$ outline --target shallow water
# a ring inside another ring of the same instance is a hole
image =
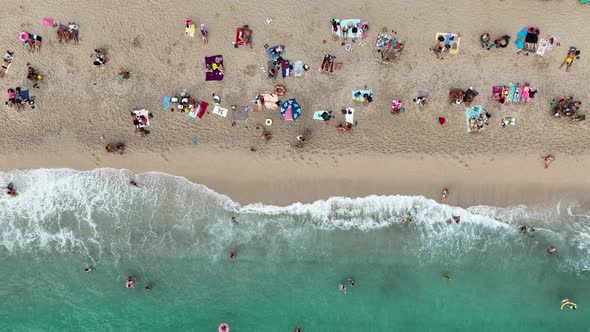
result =
[[[296,324],[307,331],[427,331],[456,330],[551,331],[565,328],[587,331],[590,323],[585,307],[590,301],[590,214],[571,202],[532,208],[521,206],[508,208],[472,207],[467,210],[442,204],[420,197],[395,196],[352,199],[340,198],[283,207],[260,205],[240,206],[229,198],[178,177],[155,173],[136,176],[141,189],[127,185],[132,175],[125,171],[104,169],[87,172],[68,170],[36,170],[0,174],[0,183],[14,182],[20,194],[16,198],[0,197],[0,289],[2,330],[180,330],[215,331],[221,321],[227,322],[233,331],[291,331]],[[357,284],[342,295],[336,285],[352,276]],[[565,296],[578,304],[578,310],[560,310],[560,301]],[[523,224],[536,229],[535,238],[519,234],[517,228]],[[136,289],[124,289],[124,280],[129,274],[137,277]],[[460,225],[445,223],[453,214],[462,216]],[[545,253],[549,243],[559,248],[555,256]],[[82,271],[86,263],[96,266],[91,274]],[[154,284],[151,292],[142,291],[147,282]],[[400,222],[406,215],[414,218],[410,224]],[[238,252],[235,260],[227,259],[230,251]],[[232,215],[236,215],[240,225],[231,224]],[[443,281],[443,274],[450,274],[452,281]]]

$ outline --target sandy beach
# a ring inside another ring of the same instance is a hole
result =
[[[14,52],[13,64],[1,80],[4,89],[31,86],[26,77],[27,62],[45,76],[38,89],[31,89],[38,107],[19,111],[4,106],[0,116],[0,168],[7,170],[47,167],[89,169],[101,167],[125,168],[137,173],[156,171],[187,177],[243,203],[264,202],[278,204],[313,201],[331,196],[350,196],[410,194],[438,198],[442,187],[451,188],[450,204],[465,206],[481,204],[498,205],[534,204],[572,194],[584,203],[583,191],[590,181],[585,171],[590,165],[589,124],[550,116],[549,99],[570,94],[583,102],[583,114],[590,99],[586,87],[590,70],[585,52],[590,49],[590,36],[583,31],[590,9],[574,1],[456,1],[453,6],[429,0],[418,3],[368,1],[361,3],[327,0],[320,4],[279,1],[233,2],[213,7],[205,2],[173,4],[165,1],[108,1],[100,3],[85,1],[75,4],[60,1],[8,3],[0,34],[0,49]],[[236,122],[210,113],[199,120],[191,120],[185,114],[162,111],[162,96],[178,94],[184,87],[194,96],[211,103],[212,92],[222,97],[221,106],[250,105],[257,94],[271,92],[276,83],[285,84],[288,93],[281,99],[296,98],[303,110],[300,120],[286,123],[277,110],[251,112],[248,120]],[[487,31],[495,38],[505,34],[513,36],[525,25],[539,26],[542,36],[556,36],[561,45],[542,56],[520,56],[512,43],[506,49],[482,50],[478,35]],[[448,105],[448,90],[472,86],[480,93],[474,102],[491,112],[490,126],[476,136],[466,133],[464,105]],[[311,68],[304,76],[270,80],[262,70],[268,62],[263,45],[285,44],[285,58],[302,61]],[[330,18],[358,18],[369,22],[368,38],[352,44],[351,52],[331,39]],[[527,81],[539,91],[530,104],[499,105],[491,99],[491,86]],[[373,45],[378,32],[394,32],[408,42],[400,60],[384,65]],[[438,61],[430,50],[437,32],[459,32],[462,37],[459,53]],[[65,24],[71,20],[80,26],[80,45],[58,44],[54,28],[41,26],[44,16]],[[203,57],[218,54],[224,56],[226,75],[222,82],[205,82]],[[134,134],[129,112],[142,107],[154,114],[148,137]],[[202,45],[199,37],[185,36],[183,23],[186,18],[209,25],[209,45]],[[247,23],[254,32],[254,49],[232,47],[236,28]],[[352,133],[338,133],[334,127],[344,119],[340,109],[354,106],[358,123]],[[22,30],[43,36],[43,50],[30,54],[17,38]],[[351,91],[366,86],[374,90],[374,102],[366,106],[351,100]],[[324,54],[333,54],[344,67],[330,74],[318,72]],[[573,44],[583,52],[568,73],[558,68]],[[97,46],[107,51],[110,61],[101,69],[92,66],[92,53]],[[328,126],[312,119],[313,111],[331,109],[336,116]],[[422,109],[411,102],[420,88],[431,92],[431,103]],[[264,143],[255,126],[262,126],[267,118],[273,119],[270,142]],[[124,155],[107,154],[103,147],[110,142],[125,142],[127,149]],[[304,148],[294,148],[296,136],[308,127],[313,132]],[[402,99],[406,113],[390,115],[391,99]],[[517,125],[502,129],[498,121],[504,116],[517,117]],[[543,168],[542,156],[551,154],[557,158],[548,170]],[[115,78],[121,69],[132,71],[131,79],[122,82]],[[441,128],[435,119],[445,117],[448,123]]]

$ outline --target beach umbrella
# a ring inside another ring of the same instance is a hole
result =
[[[300,106],[295,99],[290,99],[282,103],[281,110],[281,114],[286,121],[293,121],[297,119],[301,114],[301,108]]]

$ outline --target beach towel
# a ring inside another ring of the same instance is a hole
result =
[[[171,97],[169,96],[164,96],[163,99],[163,109],[164,111],[168,111],[170,107]]]
[[[51,18],[43,18],[42,22],[44,26],[53,26],[54,22],[55,21]]]
[[[293,72],[295,77],[301,77],[303,74],[303,63],[301,60],[297,60],[294,64],[294,67]]]
[[[264,99],[264,107],[267,109],[278,109],[279,106],[277,105],[278,99],[278,95],[274,94],[261,94],[261,95]],[[263,108],[261,103],[259,99],[256,100],[259,109]]]
[[[346,108],[346,111],[345,120],[347,124],[351,124],[354,125],[354,114],[355,110],[352,108]]]
[[[238,46],[244,45],[244,41],[242,28],[237,28],[236,31],[235,45],[240,45]]]
[[[516,87],[516,85],[512,83],[509,83],[509,102],[514,102],[514,95]]]
[[[509,125],[516,125],[516,118],[512,117],[506,117],[502,119],[501,120],[500,122],[502,127],[504,128]]]
[[[445,38],[445,45],[450,45],[450,49],[449,50],[450,54],[457,54],[459,50],[460,43],[460,39],[462,39],[455,33],[443,33],[437,32],[435,35],[435,41],[438,41],[438,37],[441,36]],[[453,41],[450,41],[451,37],[453,37]]]
[[[218,105],[216,105],[212,111],[212,113],[223,117],[226,117],[229,110],[221,107]]]
[[[314,120],[319,120],[323,121],[322,114],[326,111],[319,110],[321,111],[318,111],[314,112],[313,117]]]
[[[275,59],[279,56],[285,54],[286,50],[284,45],[275,45],[277,46],[269,47],[266,50],[268,56],[271,60]],[[276,47],[281,47],[281,51],[279,52],[273,52],[278,48]]]
[[[478,119],[483,110],[481,106],[476,106],[472,107],[467,107],[465,110],[466,121],[467,127],[467,132],[470,133],[471,131],[470,124],[470,120],[473,119]]]
[[[344,20],[340,20],[340,27],[338,33],[339,37],[343,37],[342,27],[345,26],[349,27],[348,28],[347,35],[348,38],[355,38],[359,37],[359,33],[361,33],[363,29],[359,28],[357,33],[356,35],[352,33],[352,28],[356,23],[357,27],[358,27],[361,22],[361,20],[357,19],[348,19]]]
[[[196,27],[194,23],[192,23],[189,25],[190,26],[185,28],[185,34],[191,37],[194,37],[195,33]]]
[[[400,100],[392,100],[392,110],[393,112],[397,112],[401,111],[402,107],[402,101]]]
[[[211,71],[206,71],[206,75],[205,80],[207,81],[211,81],[213,80],[218,81],[223,80],[225,74],[218,69],[214,69]],[[218,65],[223,65],[223,59],[222,55],[217,55],[213,56],[209,56],[204,58],[204,59],[206,66],[208,65],[212,67],[216,67]]]
[[[289,60],[283,60],[281,63],[281,68],[282,76],[283,78],[291,76],[290,75],[290,64]]]
[[[364,101],[364,95],[366,94],[370,96],[374,95],[373,94],[372,90],[368,89],[369,90],[356,90],[352,92],[352,99],[355,101],[360,101],[360,102]]]
[[[549,47],[549,40],[544,38],[541,38],[538,46],[536,54],[543,56],[548,49]]]
[[[234,110],[232,112],[232,117],[234,120],[243,121],[247,120],[249,116],[249,110],[250,108],[246,106],[236,106]]]
[[[27,101],[30,99],[29,90],[21,90],[21,91],[18,97],[19,97],[24,100],[28,100]]]
[[[142,128],[145,126],[150,126],[149,119],[149,111],[148,111],[144,109],[139,109],[141,110],[136,110],[132,112],[139,118],[142,116],[145,117],[146,121],[145,125],[144,125],[142,121],[141,120],[139,125],[141,129]]]
[[[208,103],[203,101],[196,107],[195,107],[189,112],[188,117],[194,119],[198,118],[201,119],[204,115],[208,106]]]

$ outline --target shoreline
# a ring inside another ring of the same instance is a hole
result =
[[[282,159],[256,152],[228,151],[216,151],[197,147],[193,149],[182,149],[161,153],[150,152],[117,154],[69,153],[24,153],[4,156],[0,163],[0,170],[7,171],[40,168],[70,168],[78,170],[90,170],[98,168],[126,169],[134,173],[158,172],[184,177],[194,183],[203,185],[243,205],[255,203],[260,203],[285,206],[296,202],[309,203],[335,196],[360,197],[375,195],[405,195],[422,196],[439,201],[441,190],[446,187],[452,192],[446,204],[463,207],[486,205],[504,207],[524,204],[535,205],[567,199],[576,201],[583,205],[588,203],[584,191],[590,184],[590,178],[585,175],[585,170],[590,168],[590,157],[563,157],[558,155],[548,170],[544,169],[541,156],[518,156],[514,155],[494,156],[476,155],[466,158],[419,154],[394,155],[368,154],[344,156],[320,156],[301,154],[294,150],[290,157]]]

